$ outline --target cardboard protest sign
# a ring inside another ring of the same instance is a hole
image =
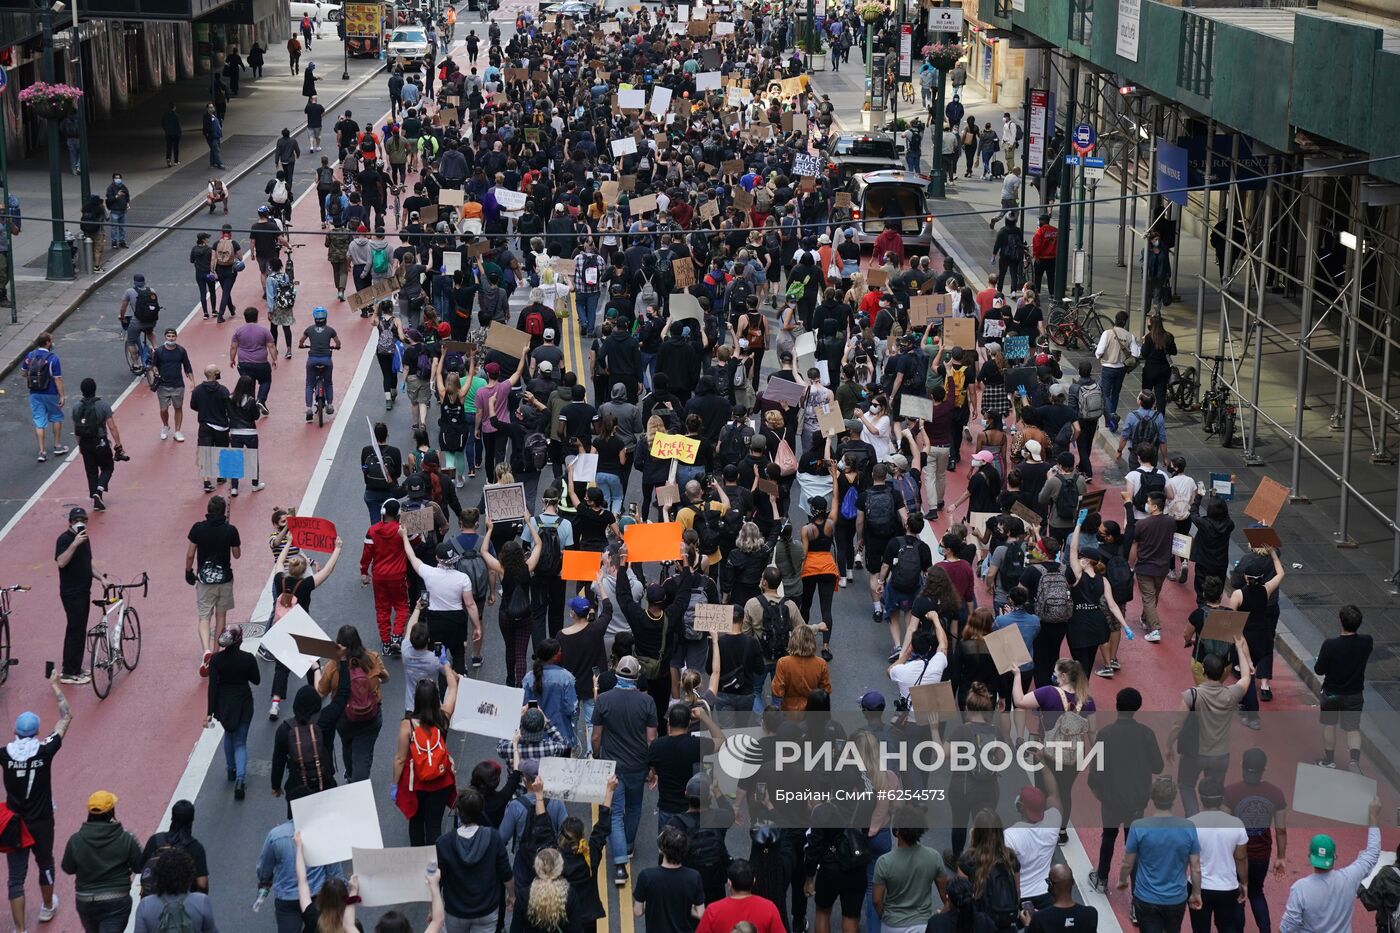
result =
[[[909,394],[900,394],[899,413],[900,417],[931,420],[933,416],[933,403],[931,399],[921,397]]]
[[[683,290],[695,285],[695,278],[693,262],[690,257],[675,256],[672,260],[672,270],[674,278],[674,289]]]
[[[435,529],[436,515],[437,511],[430,502],[423,507],[414,509],[402,509],[399,516],[399,524],[407,531],[410,536],[431,534]]]
[[[563,552],[563,566],[561,572],[561,579],[568,581],[591,582],[597,577],[601,564],[602,552],[585,551],[566,549]]]
[[[614,775],[616,763],[610,759],[545,757],[539,761],[539,777],[543,784],[544,798],[573,802],[603,805],[609,805],[611,800],[608,790],[608,782]]]
[[[261,642],[263,648],[291,671],[294,676],[303,677],[316,660],[316,655],[301,653],[293,636],[298,635],[324,641],[331,639],[299,604],[287,611],[264,635]]]
[[[744,174],[745,170],[745,164],[742,158],[734,158],[726,160],[721,163],[721,171],[728,176],[740,176]]]
[[[679,560],[682,552],[682,539],[683,529],[677,521],[665,523],[635,523],[628,525],[624,532],[624,544],[627,548],[628,560],[632,563],[658,562]]]
[[[1292,807],[1295,812],[1309,814],[1340,822],[1364,826],[1369,823],[1369,807],[1377,792],[1377,783],[1374,779],[1339,769],[1331,769],[1300,762],[1296,767],[1294,792],[1292,798]]]
[[[523,483],[485,485],[482,491],[487,516],[494,525],[502,522],[523,520],[528,516],[529,512]]]
[[[639,216],[656,211],[659,207],[655,194],[647,194],[634,197],[629,201],[628,211],[631,216]],[[632,177],[635,184],[635,176]]]
[[[841,191],[835,193],[835,206],[839,208],[850,208],[852,204],[852,197],[850,191]]]
[[[911,327],[921,327],[929,323],[947,318],[948,296],[944,295],[915,295],[910,297],[909,318]]]
[[[1265,526],[1244,529],[1244,533],[1251,548],[1278,548],[1282,546],[1282,541],[1275,529]]]
[[[485,344],[487,348],[497,350],[507,355],[518,359],[526,355],[530,348],[530,336],[525,332],[494,320],[489,327]]]
[[[867,285],[871,286],[882,287],[888,283],[889,275],[888,269],[884,267],[871,267],[866,270],[866,275]]]
[[[945,318],[943,322],[943,346],[947,348],[956,347],[967,349],[976,347],[975,322],[972,318]]]
[[[698,212],[701,222],[709,222],[716,218],[720,213],[718,203],[711,199],[703,202],[700,206]]]
[[[946,681],[913,686],[909,690],[909,697],[912,710],[920,722],[935,722],[939,713],[957,714],[958,710],[951,683]]]
[[[756,485],[757,491],[764,494],[773,499],[778,499],[780,495],[780,490],[776,481],[765,479],[758,479]]]
[[[288,516],[287,527],[293,546],[301,549],[328,553],[333,552],[337,535],[335,525],[328,519],[312,517]]]
[[[438,205],[426,205],[419,209],[420,221],[427,227],[435,225],[438,219]]]
[[[494,195],[500,208],[505,211],[516,211],[524,208],[527,200],[526,194],[497,186],[494,190]]]
[[[1104,499],[1104,490],[1094,490],[1085,493],[1081,498],[1080,504],[1081,510],[1096,511],[1102,511]]]
[[[830,405],[822,408],[818,413],[818,421],[822,437],[837,437],[844,433],[844,420],[838,406]]]
[[[372,783],[366,780],[331,788],[290,802],[293,819],[300,835],[306,864],[313,867],[351,860],[355,848],[383,849],[383,841]]]
[[[735,187],[732,191],[732,199],[735,208],[745,212],[751,211],[754,204],[754,199],[751,193],[740,187]]]
[[[1232,644],[1242,634],[1250,614],[1246,612],[1218,609],[1210,609],[1207,614],[1200,636],[1203,639],[1217,640]]]
[[[451,730],[502,739],[512,739],[519,727],[524,698],[523,688],[514,688],[477,679],[463,678],[459,681],[457,703],[453,713],[450,726]]]
[[[694,464],[699,451],[701,440],[680,435],[658,432],[654,438],[649,451],[651,457],[658,459],[675,459],[687,464]]]
[[[793,405],[797,405],[801,403],[807,391],[807,386],[792,380],[770,376],[769,380],[763,390],[762,397],[768,400]]]
[[[464,341],[452,341],[448,340],[441,343],[442,354],[445,356],[453,354],[460,354],[464,357],[470,356],[474,351],[474,346],[468,342]]]
[[[438,191],[438,204],[441,206],[461,207],[464,203],[464,196],[462,191],[458,189],[443,188]]]
[[[1287,501],[1290,489],[1267,476],[1261,478],[1259,485],[1243,512],[1247,515],[1268,526],[1275,525],[1280,511]]]
[[[426,902],[431,900],[427,877],[427,868],[437,862],[436,845],[382,849],[369,849],[356,847],[352,849],[353,871],[358,881],[358,891],[362,906],[376,907],[418,902]]]
[[[1021,665],[1032,660],[1018,627],[1013,625],[991,632],[984,637],[985,644],[996,666],[998,673],[1004,674],[1019,670]]]
[[[1019,518],[1031,530],[1038,529],[1041,525],[1043,520],[1040,515],[1023,503],[1018,501],[1013,504],[1011,514]]]
[[[490,251],[490,242],[483,238],[472,241],[468,246],[468,256],[472,258],[477,258],[487,255]]]
[[[734,606],[727,604],[699,604],[694,607],[694,629],[698,632],[728,634],[732,626],[734,615]]]
[[[691,20],[688,24],[688,35],[695,37],[704,37],[709,34],[711,27],[707,21]]]
[[[655,488],[655,498],[656,504],[664,510],[679,503],[679,488],[677,484],[673,483],[669,483]]]
[[[606,205],[612,206],[617,204],[619,192],[619,183],[615,180],[606,180],[601,183],[600,190]]]
[[[671,296],[670,303],[670,320],[677,321],[690,319],[701,320],[703,316],[702,311],[697,298],[687,292],[680,292]]]
[[[319,638],[293,632],[291,637],[300,653],[309,657],[325,659],[339,659],[342,655],[344,650],[339,644],[332,640]]]

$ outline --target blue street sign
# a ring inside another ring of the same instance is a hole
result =
[[[1065,164],[1072,166],[1076,166],[1080,165],[1080,157],[1077,155],[1071,155],[1067,154],[1064,158]]]
[[[1086,154],[1094,148],[1096,141],[1096,132],[1090,124],[1080,123],[1074,127],[1072,138],[1073,148],[1082,154]]]
[[[1086,157],[1084,160],[1084,166],[1088,169],[1105,169],[1105,158]]]

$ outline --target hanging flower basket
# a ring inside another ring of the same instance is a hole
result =
[[[948,71],[955,67],[965,50],[961,45],[938,43],[924,46],[921,55],[940,71]]]
[[[855,9],[858,15],[867,23],[874,23],[888,12],[888,8],[885,3],[874,0],[866,0],[866,2],[858,3]]]
[[[42,82],[37,82],[20,91],[18,97],[21,103],[28,105],[37,116],[47,119],[61,119],[75,112],[84,91],[76,87],[63,84],[49,84]]]

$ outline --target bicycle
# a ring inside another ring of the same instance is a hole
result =
[[[1210,386],[1202,398],[1201,407],[1204,431],[1208,435],[1220,435],[1222,447],[1232,447],[1238,427],[1238,410],[1233,393],[1222,377],[1221,372],[1226,356],[1214,356],[1209,358],[1214,362],[1211,374]]]
[[[15,592],[27,592],[31,588],[26,585],[13,585],[0,588],[0,685],[8,679],[9,668],[18,662],[11,657],[11,638],[9,621],[11,616],[10,593]]]
[[[318,427],[323,427],[326,411],[329,406],[326,390],[326,375],[327,369],[326,364],[316,362],[313,366],[313,395],[314,417]]]
[[[1196,367],[1171,365],[1167,395],[1168,399],[1176,403],[1178,407],[1184,411],[1191,411],[1196,408],[1200,385]]]
[[[143,571],[139,579],[129,584],[104,583],[102,599],[93,600],[93,604],[104,611],[102,619],[87,632],[93,690],[100,699],[105,699],[109,693],[119,665],[129,672],[134,671],[139,661],[141,649],[141,633],[139,615],[126,596],[126,590],[141,589],[143,598],[148,594],[148,575]]]
[[[1076,299],[1062,298],[1062,306],[1051,308],[1046,324],[1045,333],[1052,343],[1063,348],[1075,349],[1081,347],[1092,351],[1107,328],[1103,316],[1096,312],[1096,299],[1104,292],[1099,292]]]

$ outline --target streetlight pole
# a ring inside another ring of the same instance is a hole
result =
[[[73,261],[65,239],[63,198],[58,121],[46,118],[52,221],[52,238],[47,254],[46,279],[53,281],[72,281],[75,277]],[[43,52],[42,69],[45,83],[55,84],[55,57],[53,27],[54,10],[46,4],[41,10]]]
[[[343,3],[340,19],[338,22],[338,30],[342,39],[343,55],[343,67],[342,80],[348,81],[350,77],[348,69],[348,30],[345,18],[345,6]]]
[[[815,18],[815,0],[807,0],[806,9],[806,16],[805,65],[808,73],[812,72],[812,58],[816,35]]]
[[[80,156],[80,176],[81,204],[86,205],[91,195],[89,161],[88,130],[85,111],[86,94],[85,93],[79,20],[79,0],[72,0],[72,20],[70,49],[75,70],[76,86],[84,92],[84,96],[79,99],[77,115],[79,126]]]
[[[19,324],[13,252],[12,217],[10,206],[10,192],[7,159],[7,128],[8,122],[0,118],[0,183],[3,187],[4,206],[0,216],[0,222],[4,222],[4,229],[0,231],[0,237],[7,243],[8,249],[6,256],[6,278],[5,287],[11,312],[10,319],[12,324]],[[0,94],[8,88],[8,76],[0,84]],[[3,114],[3,104],[0,104],[0,114]],[[0,74],[5,70],[0,67]]]

